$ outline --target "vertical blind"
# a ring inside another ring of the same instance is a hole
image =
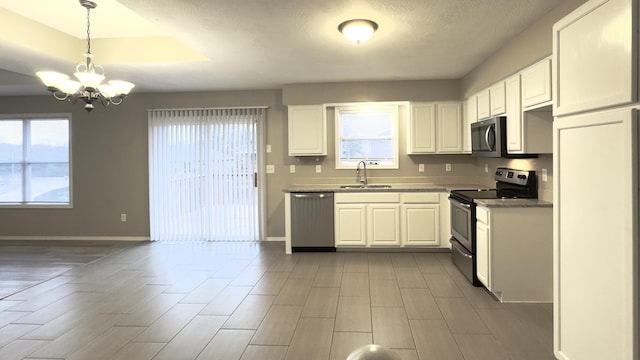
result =
[[[149,161],[150,215],[151,239],[155,241],[253,241],[258,239],[259,228],[257,190],[254,184],[257,167],[257,122],[263,121],[265,110],[261,108],[233,109],[201,109],[149,110]]]

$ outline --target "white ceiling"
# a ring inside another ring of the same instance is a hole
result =
[[[104,66],[108,79],[119,78],[136,83],[135,92],[222,90],[280,88],[283,84],[377,80],[408,80],[461,78],[516,35],[559,4],[562,0],[211,0],[97,0],[98,7],[91,11],[92,50],[95,62]],[[86,10],[75,0],[34,0],[28,1],[0,0],[0,22],[4,24],[0,39],[0,95],[45,94],[46,90],[33,75],[37,71],[47,69],[70,73],[85,50]],[[359,45],[347,42],[336,29],[339,23],[351,18],[367,18],[379,23],[379,28],[370,41]]]

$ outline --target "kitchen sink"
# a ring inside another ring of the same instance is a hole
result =
[[[359,185],[341,185],[340,188],[345,189],[387,189],[391,188],[391,185],[383,184],[373,184],[363,185],[357,184]]]

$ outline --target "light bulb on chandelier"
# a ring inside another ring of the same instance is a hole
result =
[[[77,65],[74,75],[78,81],[71,79],[68,75],[53,71],[44,71],[36,72],[36,74],[42,81],[55,98],[62,101],[67,100],[74,103],[80,98],[85,104],[84,108],[89,112],[94,109],[94,102],[99,101],[104,107],[110,104],[117,105],[121,104],[124,99],[135,85],[133,83],[121,80],[111,80],[104,84],[105,77],[103,67],[92,62],[93,55],[91,51],[90,26],[90,10],[95,9],[97,5],[95,2],[87,0],[79,0],[80,5],[87,9],[87,51],[84,55],[86,60]]]

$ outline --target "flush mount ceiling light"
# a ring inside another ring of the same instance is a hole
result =
[[[341,23],[338,27],[338,30],[350,41],[359,44],[368,40],[372,37],[373,33],[378,29],[378,24],[373,21],[365,19],[352,19]]]
[[[89,112],[94,109],[94,102],[99,101],[104,107],[110,104],[117,105],[121,104],[123,100],[134,86],[134,84],[126,81],[118,80],[111,80],[106,83],[102,83],[105,79],[103,67],[92,62],[93,54],[91,53],[90,30],[90,10],[95,9],[97,5],[95,2],[87,0],[79,0],[80,5],[87,9],[87,51],[84,55],[86,60],[77,65],[74,75],[78,81],[70,79],[68,75],[52,71],[42,71],[35,73],[42,81],[55,98],[62,101],[67,100],[74,103],[79,99],[83,100],[85,104],[84,108]]]

